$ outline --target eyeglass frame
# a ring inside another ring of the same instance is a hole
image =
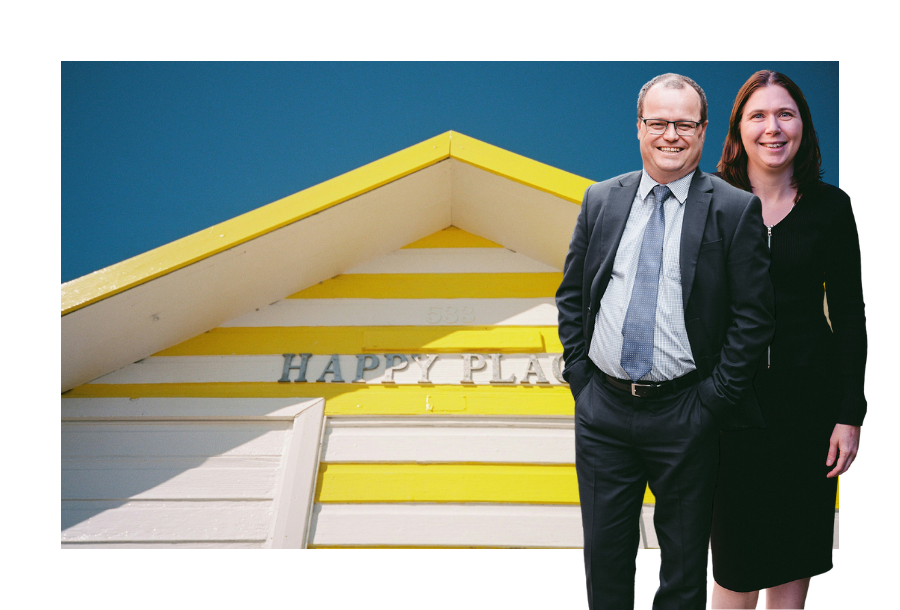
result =
[[[647,129],[648,133],[655,135],[662,135],[666,133],[668,129],[668,125],[671,124],[675,125],[675,133],[684,136],[691,136],[695,135],[698,128],[705,123],[702,122],[685,120],[670,121],[662,119],[640,117],[640,119]],[[647,124],[647,120],[652,121],[666,122],[665,128],[660,132],[653,132]],[[677,123],[690,123],[695,124],[692,133],[682,133],[678,131]]]

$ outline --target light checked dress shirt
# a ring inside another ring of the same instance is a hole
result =
[[[685,327],[680,268],[680,245],[685,203],[694,172],[666,185],[673,193],[664,202],[665,228],[654,332],[653,363],[650,371],[640,381],[664,381],[678,378],[696,369]],[[621,366],[623,340],[622,329],[635,281],[645,226],[657,205],[652,190],[658,183],[644,171],[614,260],[611,278],[600,302],[588,355],[601,371],[619,379],[628,380],[628,375]]]

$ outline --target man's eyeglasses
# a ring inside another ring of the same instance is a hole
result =
[[[656,135],[664,134],[667,130],[669,124],[673,124],[678,135],[694,135],[701,123],[692,121],[668,121],[660,119],[650,119],[641,117],[641,121],[645,124],[649,133]]]

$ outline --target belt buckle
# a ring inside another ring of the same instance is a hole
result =
[[[638,393],[638,388],[649,389],[656,389],[659,385],[652,383],[647,383],[639,384],[632,381],[631,388],[631,393],[633,397],[643,398],[648,396],[646,396]]]

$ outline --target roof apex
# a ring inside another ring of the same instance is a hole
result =
[[[453,131],[448,131],[314,186],[203,230],[68,282],[61,285],[61,315],[67,314],[177,270],[322,211],[449,158],[453,158],[497,175],[575,203],[580,203],[584,190],[592,181]]]

